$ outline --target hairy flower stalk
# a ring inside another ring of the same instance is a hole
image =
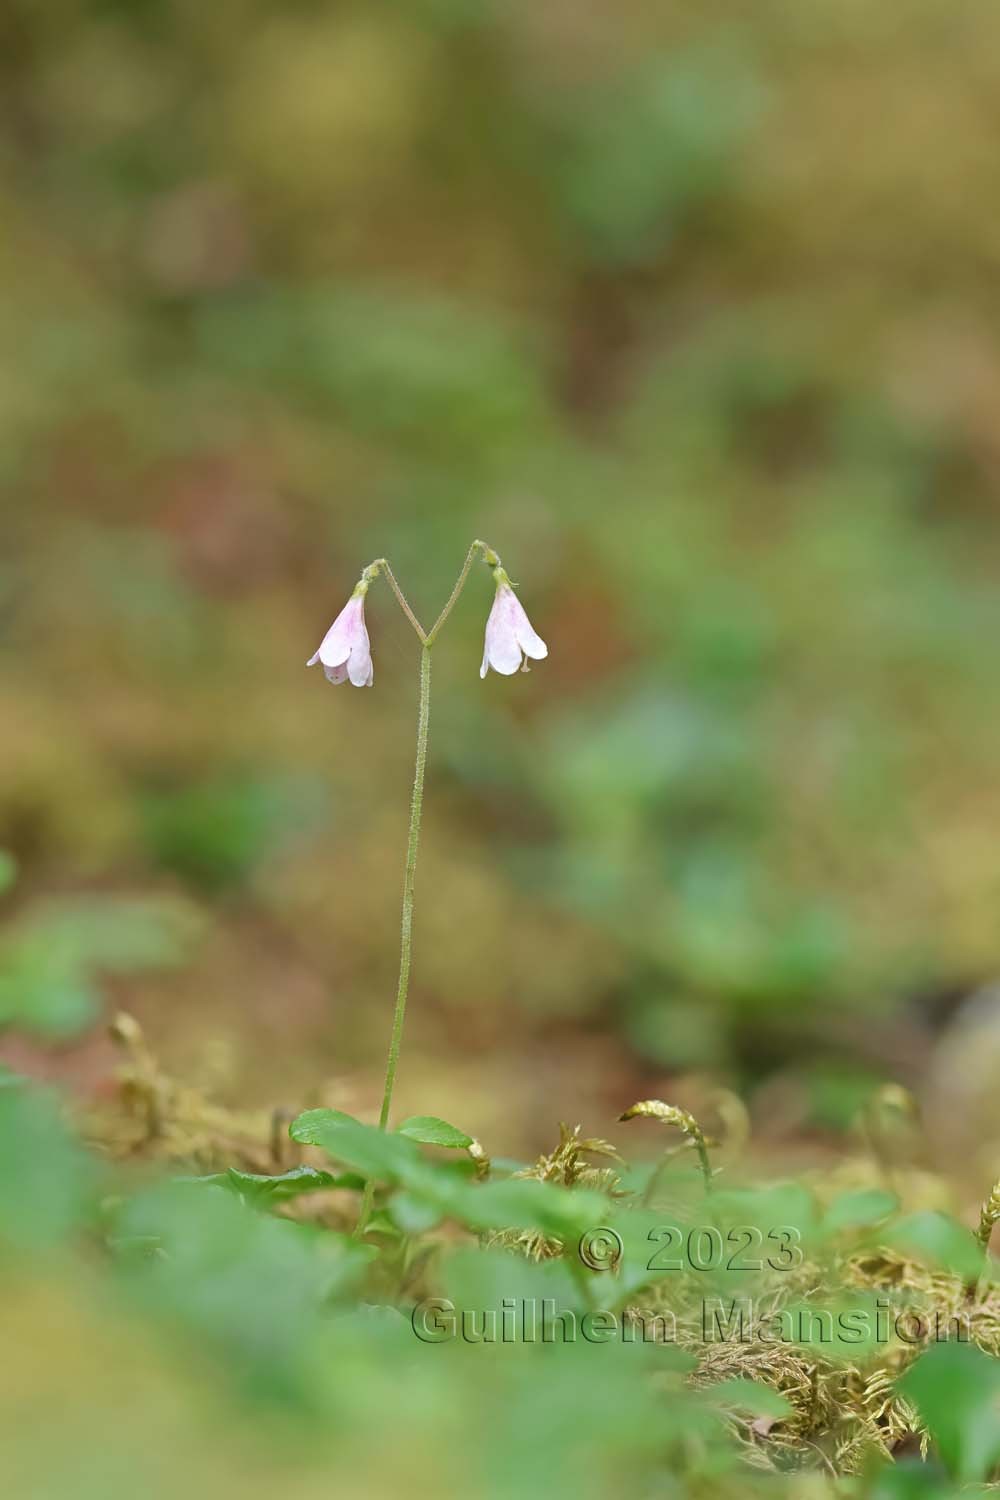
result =
[[[386,559],[380,558],[366,567],[349,601],[333,623],[308,665],[321,662],[327,679],[336,684],[348,680],[356,686],[371,686],[374,678],[369,639],[364,617],[364,601],[371,583],[383,574],[421,643],[420,684],[416,755],[403,890],[398,984],[378,1128],[387,1129],[402,1038],[411,967],[415,874],[422,812],[429,723],[432,647],[463,589],[477,554],[492,569],[497,594],[488,620],[481,676],[485,677],[489,666],[506,676],[528,667],[526,658],[543,659],[548,649],[532,628],[495,551],[482,541],[473,541],[452,592],[431,630],[425,632],[402,592]],[[366,1184],[356,1235],[363,1234],[370,1216],[375,1186],[370,1179]]]
[[[421,822],[429,721],[431,673],[431,650],[425,641],[421,649],[420,683],[416,757],[411,804],[402,907],[400,961],[395,1009],[387,1063],[384,1091],[378,1126],[384,1130],[387,1125],[400,1049],[411,965],[412,930],[415,872]]]

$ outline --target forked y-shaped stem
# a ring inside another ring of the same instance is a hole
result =
[[[380,573],[384,573],[403,611],[421,642],[422,645],[427,643],[427,635],[405,597],[386,558],[380,558],[367,567],[362,576],[373,581]]]
[[[499,557],[494,550],[482,541],[477,539],[471,545],[460,573],[450,596],[439,616],[426,638],[425,644],[430,647],[438,635],[456,603],[463,589],[473,562],[478,552],[482,553],[484,562],[491,567],[497,567],[500,563]]]
[[[365,570],[363,576],[369,582],[383,572],[403,611],[421,642],[420,685],[415,768],[411,801],[402,908],[399,974],[379,1124],[381,1131],[387,1128],[401,1045],[411,967],[412,933],[416,863],[421,822],[429,724],[431,669],[431,647],[461,594],[476,555],[480,551],[489,566],[499,566],[499,558],[492,548],[478,539],[471,546],[452,593],[430,632],[424,631],[402,592],[386,559],[378,559]],[[366,1184],[355,1235],[362,1235],[370,1217],[374,1193],[374,1183],[370,1178]]]

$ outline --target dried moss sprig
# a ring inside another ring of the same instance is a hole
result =
[[[622,1158],[610,1143],[600,1138],[583,1138],[580,1125],[572,1128],[560,1121],[558,1145],[551,1152],[542,1155],[531,1165],[512,1173],[513,1178],[550,1182],[567,1187],[579,1186],[610,1194],[615,1192],[620,1179],[614,1168],[595,1165],[583,1159],[590,1154],[620,1162]],[[503,1230],[484,1236],[484,1247],[499,1246],[514,1249],[530,1259],[541,1260],[561,1256],[566,1248],[561,1240],[537,1230]],[[577,1262],[571,1261],[571,1269],[576,1272]]]
[[[637,1117],[653,1117],[668,1125],[673,1125],[682,1131],[697,1152],[707,1192],[712,1192],[712,1169],[708,1152],[708,1143],[702,1128],[689,1112],[657,1100],[644,1100],[634,1104],[619,1117],[622,1123]],[[646,1200],[650,1200],[654,1186],[660,1175],[661,1166],[654,1174],[647,1189]]]
[[[293,1164],[287,1158],[287,1135],[276,1115],[288,1112],[230,1110],[215,1102],[203,1089],[172,1077],[164,1071],[145,1038],[137,1019],[121,1011],[108,1026],[110,1035],[125,1056],[117,1074],[117,1087],[113,1096],[86,1110],[80,1119],[85,1140],[115,1158],[153,1158],[201,1172],[209,1172],[234,1166],[266,1174]]]
[[[988,1249],[994,1226],[1000,1219],[1000,1179],[998,1179],[982,1206],[977,1236],[984,1250]]]
[[[533,1165],[516,1172],[514,1176],[558,1183],[567,1187],[579,1185],[605,1190],[617,1180],[617,1175],[612,1169],[596,1167],[582,1158],[588,1155],[604,1156],[620,1163],[621,1157],[614,1146],[600,1138],[582,1138],[580,1125],[570,1128],[564,1121],[559,1123],[559,1143],[552,1152],[539,1157]]]

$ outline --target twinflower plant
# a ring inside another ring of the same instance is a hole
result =
[[[421,822],[429,724],[432,649],[461,594],[474,562],[479,557],[492,572],[496,595],[487,621],[480,677],[485,677],[489,668],[503,675],[529,670],[528,661],[547,657],[547,644],[535,632],[496,551],[478,539],[471,546],[451,594],[430,631],[425,631],[406,599],[386,558],[377,559],[365,568],[350,598],[306,665],[321,664],[328,682],[340,684],[347,680],[356,687],[373,686],[374,671],[363,605],[372,582],[384,576],[421,644],[420,683],[415,765],[403,890],[398,983],[378,1128],[387,1129],[402,1038],[411,967],[415,874]],[[371,1209],[374,1185],[367,1183],[357,1233],[364,1231]]]

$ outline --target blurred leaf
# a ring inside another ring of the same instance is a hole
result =
[[[68,1132],[56,1098],[12,1077],[6,1077],[0,1091],[0,1242],[21,1250],[35,1251],[58,1244],[83,1222],[97,1184],[97,1167]]]
[[[333,1355],[332,1329],[322,1316],[329,1302],[357,1290],[375,1251],[347,1237],[253,1211],[230,1192],[188,1183],[175,1183],[140,1194],[125,1204],[117,1215],[116,1234],[122,1242],[134,1237],[156,1244],[160,1253],[127,1260],[133,1290],[171,1322],[186,1329],[195,1347],[212,1349],[253,1390],[273,1398],[298,1400],[307,1408],[325,1400],[320,1372]]]
[[[438,1205],[424,1197],[404,1191],[393,1193],[387,1209],[393,1224],[406,1235],[419,1235],[436,1225],[442,1217],[442,1210]],[[369,1230],[373,1221],[369,1221]]]
[[[397,1127],[397,1133],[420,1143],[458,1149],[463,1149],[472,1144],[473,1138],[446,1122],[435,1117],[415,1116],[407,1119]]]
[[[186,957],[194,940],[201,934],[202,922],[192,905],[174,897],[106,896],[52,901],[33,907],[25,924],[25,933],[61,953],[67,962],[77,966],[90,965],[111,973],[126,974],[176,966]]]
[[[14,939],[0,946],[0,1025],[17,1025],[57,1037],[68,1037],[81,1030],[94,1019],[100,1007],[99,993],[86,972],[71,956],[51,947],[40,937]]]
[[[327,794],[319,781],[293,774],[258,776],[235,775],[148,794],[143,805],[146,835],[151,853],[161,865],[195,884],[214,890],[243,882],[269,856],[286,847],[324,816]]]
[[[99,973],[127,974],[173,967],[185,961],[200,931],[200,920],[192,908],[177,899],[109,896],[46,901],[28,909],[0,943],[0,1023],[17,1024],[57,1036],[69,1036],[92,1020],[100,1006],[100,993],[95,981]]]
[[[515,1229],[536,1230],[572,1244],[588,1229],[604,1223],[608,1213],[607,1199],[600,1193],[584,1188],[566,1189],[551,1183],[532,1180],[508,1180],[503,1182],[465,1183],[458,1181],[448,1190],[445,1198],[450,1214],[474,1229]]]
[[[306,398],[334,399],[359,430],[393,434],[418,448],[482,458],[516,437],[520,440],[543,422],[546,406],[537,371],[503,321],[486,310],[427,293],[410,293],[392,286],[340,285],[216,302],[205,310],[200,327],[204,351],[220,367],[267,382],[280,381]]]
[[[904,1459],[888,1463],[876,1473],[871,1485],[871,1500],[959,1500],[959,1494],[936,1465],[915,1460]]]
[[[681,819],[698,817],[702,834],[708,819],[758,822],[764,790],[757,779],[750,746],[730,717],[676,692],[641,687],[606,707],[598,720],[575,711],[553,727],[546,769],[550,772],[552,798],[579,832],[616,840],[654,818],[668,826],[671,813]]]
[[[404,1181],[422,1172],[431,1172],[432,1168],[421,1156],[415,1144],[397,1134],[382,1131],[373,1126],[365,1125],[339,1111],[322,1108],[308,1111],[298,1116],[288,1128],[291,1138],[301,1144],[319,1146],[336,1160],[342,1161],[368,1176],[392,1183]]]
[[[903,1394],[916,1405],[944,1462],[957,1480],[984,1481],[1000,1458],[1000,1362],[973,1346],[944,1342],[929,1348],[903,1376],[899,1386]]]
[[[926,1264],[946,1270],[971,1282],[981,1274],[984,1266],[984,1252],[969,1229],[943,1213],[928,1210],[908,1215],[897,1220],[882,1233],[881,1237],[889,1247],[913,1256]]]
[[[814,1357],[833,1364],[857,1365],[865,1363],[877,1355],[882,1345],[880,1341],[885,1298],[874,1293],[845,1291],[834,1283],[821,1303],[805,1298],[793,1300],[783,1306],[775,1319],[784,1340],[798,1344]]]
[[[272,1176],[252,1173],[229,1167],[225,1172],[196,1177],[175,1179],[180,1182],[201,1184],[229,1189],[253,1204],[265,1207],[290,1200],[303,1194],[330,1188],[357,1187],[362,1180],[353,1175],[334,1176],[310,1166],[298,1166],[280,1175]]]
[[[862,1189],[844,1193],[835,1198],[825,1211],[822,1222],[824,1230],[833,1233],[843,1230],[870,1226],[878,1223],[896,1211],[899,1205],[895,1195],[881,1189]]]
[[[708,1388],[707,1395],[713,1402],[743,1411],[755,1416],[764,1416],[779,1420],[792,1414],[793,1409],[788,1401],[770,1386],[747,1378],[738,1377],[725,1380]]]
[[[825,1129],[846,1132],[853,1126],[862,1108],[870,1102],[873,1093],[883,1081],[875,1074],[862,1066],[824,1062],[807,1068],[805,1077],[809,1092],[810,1118]]]
[[[725,190],[735,166],[735,150],[760,103],[760,94],[745,59],[706,49],[647,58],[639,69],[604,88],[598,96],[581,100],[578,111],[564,127],[566,138],[559,177],[552,184],[567,210],[574,233],[580,235],[593,260],[614,265],[641,263],[654,259],[680,232],[700,206]]]
[[[787,1181],[757,1187],[737,1188],[717,1187],[713,1195],[713,1207],[720,1223],[758,1225],[766,1235],[769,1230],[787,1226],[793,1230],[795,1241],[807,1249],[816,1241],[820,1223],[820,1209],[814,1194],[801,1182]]]
[[[571,1240],[593,1225],[601,1224],[608,1208],[604,1195],[581,1188],[571,1190],[535,1180],[512,1180],[481,1183],[470,1179],[471,1163],[454,1164],[429,1161],[408,1138],[361,1124],[335,1110],[316,1109],[299,1116],[290,1127],[292,1138],[304,1144],[318,1145],[336,1159],[348,1163],[369,1176],[407,1189],[401,1217],[411,1224],[419,1217],[418,1200],[425,1205],[429,1223],[432,1208],[438,1217],[452,1217],[474,1229],[528,1229]]]

